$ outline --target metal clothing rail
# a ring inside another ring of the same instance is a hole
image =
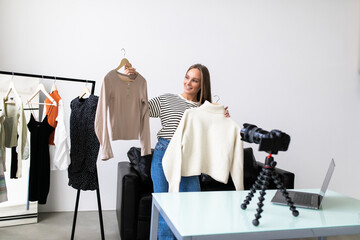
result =
[[[0,71],[0,75],[1,74],[16,76],[31,77],[44,79],[51,80],[61,81],[80,82],[92,84],[91,89],[91,94],[94,94],[96,81],[92,80],[75,79],[69,78],[51,76],[41,75],[22,73],[14,72]],[[96,189],[98,206],[99,219],[100,223],[101,235],[101,239],[104,240],[105,238],[104,232],[103,221],[101,203],[99,184],[98,182],[98,188]],[[78,188],[77,193],[73,222],[72,228],[71,239],[71,240],[75,239],[74,238],[76,223],[80,194],[81,190],[79,189]],[[97,171],[96,169],[96,173],[97,183],[98,181],[98,176]]]
[[[0,71],[0,74],[11,75],[16,76],[31,77],[45,79],[58,80],[62,81],[81,82],[88,83],[92,84],[91,90],[91,94],[94,94],[95,86],[96,81],[92,80],[75,79],[71,78],[60,77],[52,76],[40,75],[24,73],[12,72],[4,71]]]

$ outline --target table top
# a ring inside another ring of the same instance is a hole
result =
[[[272,232],[307,229],[320,229],[354,227],[360,227],[360,200],[356,199],[328,190],[319,210],[297,208],[300,213],[298,217],[294,217],[288,207],[274,204],[270,202],[276,190],[267,190],[266,192],[262,216],[259,220],[261,224],[256,227],[252,225],[258,202],[259,192],[258,190],[246,210],[242,210],[240,206],[247,195],[249,191],[226,191],[204,192],[162,193],[153,193],[153,201],[161,207],[161,211],[167,215],[181,236],[192,236],[213,235],[235,233]],[[320,189],[302,189],[296,191],[302,191],[318,193]]]

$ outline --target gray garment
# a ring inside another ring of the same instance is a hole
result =
[[[3,153],[1,149],[0,150],[0,203],[8,200],[7,195],[7,191],[5,179],[4,172],[4,166],[3,157],[2,153]]]
[[[9,99],[2,98],[0,109],[1,107],[2,111],[0,113],[0,147],[3,152],[5,152],[5,147],[9,148],[13,147],[17,147],[18,159],[18,170],[15,176],[19,178],[22,176],[22,164],[21,160],[28,158],[28,154],[25,148],[27,141],[27,131],[26,120],[21,99],[15,98],[15,103],[10,104],[5,102]],[[5,162],[5,157],[3,157],[3,161]],[[19,136],[17,139],[17,134]]]
[[[8,148],[11,148],[17,146],[17,127],[18,117],[16,116],[12,117],[7,117],[4,119],[3,126],[4,126],[3,130],[5,133],[5,137],[4,146]]]

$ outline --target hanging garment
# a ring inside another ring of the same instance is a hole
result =
[[[50,166],[51,170],[66,170],[70,163],[70,152],[68,142],[68,136],[67,131],[65,126],[63,101],[60,96],[57,89],[51,93],[48,94],[56,101],[57,105],[55,106],[50,105],[46,105],[46,113],[48,116],[48,121],[51,126],[55,128],[55,131],[50,135],[49,139],[49,143],[50,159],[51,164]],[[50,99],[46,98],[45,103],[50,104],[52,103]]]
[[[45,104],[49,104],[49,105],[45,105],[45,111],[48,117],[47,117],[49,125],[50,125],[55,129],[56,129],[57,123],[56,119],[58,115],[58,107],[59,101],[61,98],[59,95],[57,90],[56,90],[53,92],[48,94],[54,99],[55,103],[56,101],[56,106],[50,105],[52,102],[49,98],[46,98],[44,102]],[[52,132],[49,138],[49,143],[50,145],[54,145],[54,136],[55,132]]]
[[[120,79],[128,76],[117,72],[116,70],[112,70],[106,75],[102,84],[98,107],[96,112],[95,129],[96,134],[100,142],[102,148],[101,157],[102,160],[107,160],[114,157],[111,146],[107,124],[108,121],[107,116],[109,110],[110,125],[111,125],[112,140],[130,140],[139,139],[140,135],[141,149],[141,156],[151,154],[149,119],[149,111],[146,80],[138,73],[132,82],[128,82]]]
[[[3,158],[4,156],[2,151],[0,148],[0,203],[8,200],[7,197],[7,191],[5,179],[4,172],[4,163]]]
[[[10,179],[17,179],[16,175],[18,168],[18,155],[16,149],[16,147],[12,147],[11,150],[11,160],[10,175]]]
[[[1,109],[3,109],[0,114],[0,147],[4,153],[5,147],[8,148],[17,147],[18,157],[19,161],[17,161],[18,166],[17,168],[16,177],[20,178],[22,175],[22,160],[27,159],[29,155],[24,151],[25,149],[27,138],[27,134],[26,121],[22,103],[20,99],[15,98],[15,104],[6,104],[7,99],[3,98],[1,102]],[[5,156],[4,161],[5,163]],[[16,136],[19,135],[19,137]]]
[[[96,164],[100,146],[100,144],[95,133],[94,128],[95,116],[99,97],[91,95],[86,99],[77,97],[71,101],[70,130],[71,149],[70,152],[71,163],[68,168],[69,186],[79,190],[94,190],[98,189],[97,169]]]
[[[240,135],[241,128],[237,123],[230,118],[225,117],[224,113],[225,111],[224,107],[220,105],[214,105],[206,101],[201,107],[186,110],[174,135],[170,142],[163,158],[163,165],[164,173],[169,184],[169,192],[178,192],[181,176],[192,176],[204,173],[209,175],[216,180],[223,183],[227,183],[230,171],[236,190],[243,190],[243,145]]]
[[[46,115],[42,122],[37,122],[31,113],[30,120],[28,124],[28,128],[30,132],[30,160],[29,183],[29,201],[38,201],[39,204],[46,204],[47,198],[49,192],[50,182],[50,166],[49,147],[48,142],[50,134],[54,131],[53,127],[49,125]]]

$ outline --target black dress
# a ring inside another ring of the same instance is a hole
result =
[[[54,128],[48,124],[47,116],[40,122],[36,121],[31,113],[30,121],[27,125],[30,132],[30,162],[29,185],[29,201],[38,201],[39,204],[46,204],[47,197],[49,192],[50,182],[50,161],[48,140],[50,135],[54,130]]]
[[[88,99],[80,99],[77,97],[71,101],[70,130],[71,148],[70,153],[71,163],[68,168],[69,186],[79,190],[94,190],[98,189],[98,184],[96,163],[98,156],[100,145],[94,129],[95,116],[98,102],[98,97],[94,95],[90,95]]]

